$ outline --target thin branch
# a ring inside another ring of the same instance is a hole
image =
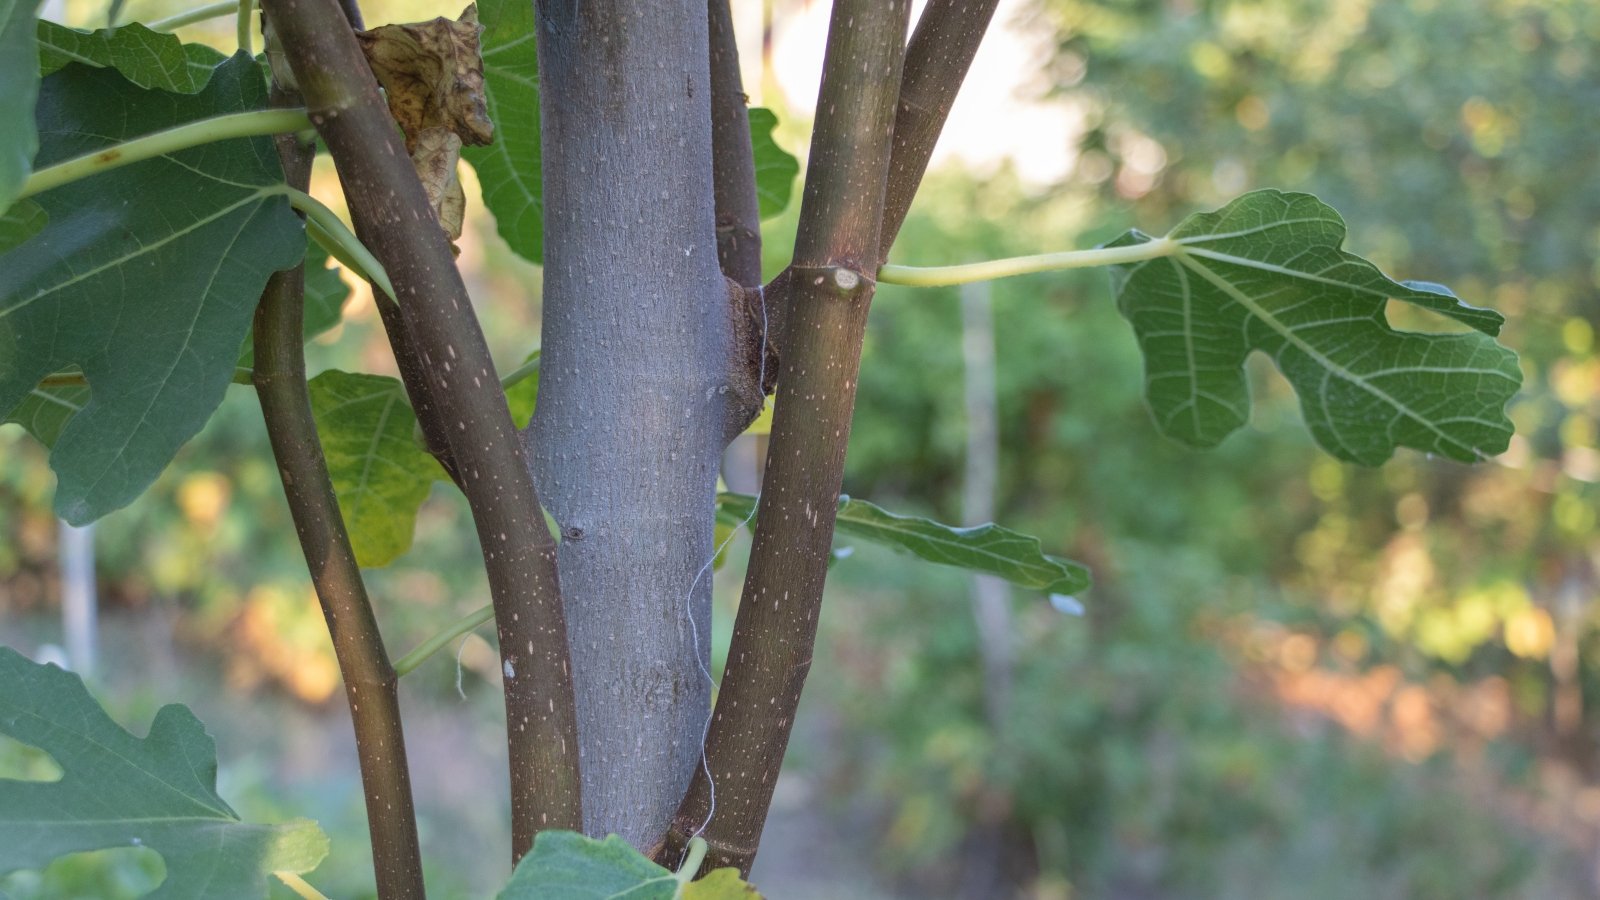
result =
[[[789,271],[792,295],[790,341],[784,349],[766,479],[751,556],[725,674],[705,747],[705,765],[698,770],[657,859],[675,865],[692,838],[703,835],[709,845],[709,867],[732,865],[747,873],[756,853],[812,653],[840,486],[878,247],[909,0],[838,0],[833,9],[794,261]]]
[[[919,19],[906,53],[894,126],[894,142],[880,238],[878,263],[884,261],[905,219],[952,106],[995,11],[999,0],[930,0]]]
[[[271,275],[256,314],[253,332],[255,366],[252,375],[301,547],[324,614],[345,685],[356,737],[378,893],[382,899],[425,897],[420,854],[397,691],[398,676],[392,668],[341,516],[314,422],[307,388],[303,348],[304,265]],[[307,185],[314,151],[290,135],[277,139],[279,155],[290,185]],[[281,91],[274,90],[274,103],[286,99]]]
[[[746,98],[743,88],[729,0],[708,0],[710,83],[714,189],[718,255],[723,273],[746,288],[761,285],[761,247],[759,205]]]
[[[708,0],[710,98],[716,236],[720,268],[729,280],[728,303],[732,339],[728,377],[730,390],[725,410],[724,443],[732,441],[760,414],[769,386],[760,383],[765,373],[777,374],[776,351],[770,339],[770,316],[765,314],[765,299],[750,288],[760,289],[762,263],[759,202],[746,96],[744,92],[729,0]]]
[[[268,0],[263,6],[307,101],[311,118],[331,152],[343,184],[357,233],[385,268],[402,303],[380,302],[406,385],[413,400],[438,401],[430,413],[435,424],[449,421],[442,434],[474,516],[491,588],[504,670],[511,780],[513,856],[525,854],[537,832],[547,828],[582,829],[577,733],[565,622],[556,567],[556,545],[544,525],[537,496],[489,352],[447,240],[434,215],[369,68],[337,0]]]
[[[204,119],[146,135],[35,171],[23,184],[17,199],[25,198],[74,181],[134,163],[212,142],[236,138],[278,134],[303,130],[311,125],[303,109],[271,109],[230,114]]]

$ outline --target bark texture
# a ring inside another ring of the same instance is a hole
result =
[[[706,745],[707,770],[698,770],[657,859],[671,865],[692,837],[703,834],[709,846],[706,868],[734,865],[747,874],[756,852],[812,654],[844,463],[868,309],[873,292],[897,94],[910,0],[840,0],[834,5],[793,264],[787,272],[791,302],[764,488],[759,501],[756,532],[722,688]]]
[[[539,405],[525,437],[540,492],[561,530],[560,564],[573,661],[583,774],[585,830],[595,836],[614,832],[642,848],[660,839],[698,761],[709,704],[710,574],[695,580],[712,552],[713,505],[729,372],[729,292],[719,268],[713,202],[707,15],[702,0],[638,3],[615,0],[543,0],[538,8],[545,227],[543,350]]]
[[[342,182],[357,235],[384,266],[397,294],[402,329],[422,366],[401,372],[414,398],[422,386],[443,413],[448,447],[473,514],[494,604],[505,682],[514,859],[527,851],[539,829],[581,826],[576,729],[568,652],[554,545],[538,511],[540,504],[485,341],[455,262],[366,60],[336,0],[264,0],[262,7],[282,45],[315,126],[328,146]]]
[[[425,897],[420,851],[398,696],[398,676],[391,665],[340,512],[315,425],[307,386],[303,348],[304,268],[300,266],[271,275],[255,314],[253,334],[254,365],[252,377],[297,533],[335,651],[350,706],[365,800],[378,896],[384,900],[408,900]],[[275,142],[288,184],[303,191],[308,185],[314,150],[299,143],[297,135],[279,135]],[[273,87],[273,106],[299,106],[301,98]]]

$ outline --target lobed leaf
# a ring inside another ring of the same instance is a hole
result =
[[[635,900],[760,900],[760,895],[730,868],[716,870],[700,881],[685,884],[673,873],[649,860],[616,834],[600,840],[565,831],[540,831],[530,852],[523,858],[497,900]]]
[[[405,553],[411,545],[418,511],[436,479],[444,474],[435,459],[412,437],[417,422],[399,380],[389,377],[327,370],[308,382],[312,409],[338,502],[358,564],[364,567],[382,567]]]
[[[778,120],[774,111],[761,107],[754,107],[747,110],[754,156],[759,215],[764,220],[781,214],[790,203],[795,180],[800,170],[799,160],[778,146],[773,137]]]
[[[299,263],[307,246],[302,225],[281,193],[281,172],[269,138],[252,138],[207,144],[64,185],[36,197],[49,220],[37,235],[0,256],[0,418],[14,413],[47,375],[77,367],[90,383],[89,401],[60,429],[49,460],[59,479],[55,508],[64,519],[82,525],[128,503],[151,483],[181,446],[209,420],[230,381],[256,303],[270,273]],[[267,90],[254,61],[242,53],[219,66],[204,91],[191,95],[143,90],[110,69],[69,66],[44,79],[39,99],[40,165],[56,162],[154,131],[214,115],[265,107]]]
[[[835,520],[835,535],[847,535],[909,553],[927,561],[1001,577],[1021,587],[1050,593],[1071,594],[1086,590],[1091,584],[1088,570],[1080,564],[1043,553],[1040,539],[990,523],[972,527],[952,527],[921,517],[896,515],[868,502],[841,496]],[[754,509],[757,497],[723,492],[718,495],[719,517],[723,521],[740,522]]]
[[[73,62],[95,67],[112,68],[141,88],[192,94],[204,89],[224,55],[212,48],[199,44],[185,44],[174,35],[154,31],[139,23],[131,23],[112,29],[84,31],[41,19],[38,23],[39,75],[46,76]]]
[[[1243,362],[1252,351],[1267,353],[1297,391],[1308,426],[1320,446],[1341,459],[1377,466],[1401,445],[1470,462],[1504,451],[1513,430],[1503,408],[1522,384],[1516,354],[1494,341],[1503,317],[1465,304],[1440,285],[1391,281],[1368,261],[1340,249],[1347,230],[1338,213],[1311,195],[1264,190],[1244,195],[1215,212],[1192,215],[1165,237],[1176,245],[1163,257],[1115,267],[1114,282],[1120,309],[1133,326],[1145,358],[1147,398],[1161,432],[1193,446],[1213,446],[1248,421],[1251,400]],[[1476,331],[1462,334],[1422,334],[1397,331],[1388,324],[1384,307],[1394,298],[1462,322]],[[1134,230],[1110,246],[1129,246],[1153,240]]]
[[[188,708],[171,704],[158,711],[146,738],[138,738],[116,724],[89,694],[80,678],[53,665],[37,665],[10,648],[0,647],[0,733],[48,753],[62,771],[59,781],[0,781],[0,873],[22,868],[42,868],[57,857],[75,852],[122,847],[146,847],[162,855],[166,878],[148,897],[154,900],[266,897],[272,872],[304,873],[313,869],[327,854],[328,838],[308,819],[273,825],[244,823],[216,791],[217,760],[214,742]]]

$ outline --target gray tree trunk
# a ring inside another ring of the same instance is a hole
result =
[[[701,1],[543,0],[538,4],[545,219],[543,358],[538,408],[525,438],[539,493],[562,530],[559,564],[572,651],[582,764],[586,832],[598,835],[615,832],[642,849],[662,838],[698,760],[709,703],[710,575],[691,586],[710,554],[730,338],[726,290],[718,266],[714,224],[706,9]]]

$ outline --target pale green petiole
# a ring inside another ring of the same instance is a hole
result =
[[[924,287],[950,286],[1027,274],[1130,263],[1169,256],[1179,248],[1180,243],[1169,238],[1157,238],[1144,243],[1118,247],[1070,251],[1004,259],[961,265],[934,267],[920,267],[885,265],[878,270],[877,279],[882,283]]]
[[[512,386],[536,374],[540,371],[541,356],[535,356],[500,379],[502,389],[508,389]]]
[[[706,841],[702,838],[697,836],[690,840],[687,850],[687,854],[682,865],[674,876],[681,886],[689,884],[701,867],[707,852],[708,846]]]
[[[296,874],[287,871],[274,873],[287,887],[304,900],[330,900],[327,897]]]
[[[236,0],[237,17],[236,22],[236,33],[239,50],[249,55],[254,55],[252,45],[252,14],[254,7],[254,0]]]
[[[310,195],[285,185],[279,189],[288,196],[291,205],[306,216],[308,234],[334,258],[364,278],[397,302],[396,294],[382,265],[338,217],[333,211]]]
[[[239,8],[239,0],[220,0],[146,24],[149,29],[160,32],[169,32],[188,25],[227,15],[236,15]]]
[[[393,666],[397,676],[404,676],[415,669],[430,656],[455,639],[469,632],[493,618],[492,606],[486,605],[455,621],[443,631],[429,638],[403,657],[395,662]]]
[[[205,119],[146,135],[35,171],[24,183],[17,199],[26,198],[80,179],[135,163],[215,141],[299,131],[311,126],[304,109],[272,109],[231,114]]]

